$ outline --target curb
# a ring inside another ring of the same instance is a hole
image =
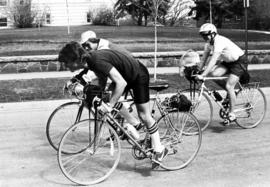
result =
[[[75,75],[74,71],[73,73],[68,71],[62,71],[60,72],[42,72],[24,73],[20,73],[4,74],[0,74],[0,81],[3,80],[19,80],[36,79],[45,78],[43,79],[50,78],[69,78]],[[156,72],[158,74],[177,74],[180,72],[179,71],[178,67],[157,67]],[[263,70],[270,69],[270,64],[251,64],[248,66],[248,70]],[[148,70],[150,74],[154,74],[154,68],[152,67],[148,67]]]

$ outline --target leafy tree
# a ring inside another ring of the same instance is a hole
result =
[[[155,13],[155,9],[153,8],[154,4],[153,5],[153,0],[118,0],[115,5],[114,7],[116,14],[116,18],[119,18],[125,16],[126,14],[130,14],[134,20],[136,20],[138,25],[141,26],[143,23],[143,17],[145,21],[144,24],[146,27],[148,20],[149,17],[153,17],[154,13]],[[169,0],[162,0],[164,1],[160,4],[158,12],[159,17],[165,17],[165,15],[167,12],[168,8],[167,3],[168,5]]]
[[[212,13],[213,23],[217,25],[218,28],[221,28],[224,18],[231,18],[234,16],[243,16],[244,11],[243,4],[243,0],[211,0],[212,9]],[[190,13],[191,15],[192,11],[196,11],[196,16],[194,19],[198,20],[202,18],[205,20],[209,19],[210,5],[210,0],[197,0],[196,2],[195,0],[196,6],[197,7],[192,8],[192,9]]]

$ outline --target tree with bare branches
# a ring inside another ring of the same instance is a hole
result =
[[[194,8],[196,5],[193,0],[171,0],[169,5],[170,9],[169,9],[167,14],[165,18],[168,24],[168,25],[173,26],[179,22],[184,18],[186,18],[189,14],[192,8]]]

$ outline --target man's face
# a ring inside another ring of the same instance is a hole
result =
[[[85,68],[85,65],[84,64],[79,61],[81,60],[77,60],[75,61],[71,62],[73,61],[67,61],[69,62],[65,63],[66,68],[67,68],[72,72],[73,72],[79,69]]]
[[[202,32],[200,34],[205,41],[208,42],[211,40],[211,34]]]
[[[86,41],[86,42],[82,44],[82,46],[86,51],[90,51],[94,50],[95,47],[94,44],[88,41]]]

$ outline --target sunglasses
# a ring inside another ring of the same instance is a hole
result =
[[[208,36],[211,34],[208,33],[200,33],[200,34],[204,40],[208,40]]]
[[[91,45],[88,43],[86,42],[82,44],[82,47],[87,50],[92,50]]]
[[[202,32],[199,34],[203,37],[206,37],[211,34]]]

